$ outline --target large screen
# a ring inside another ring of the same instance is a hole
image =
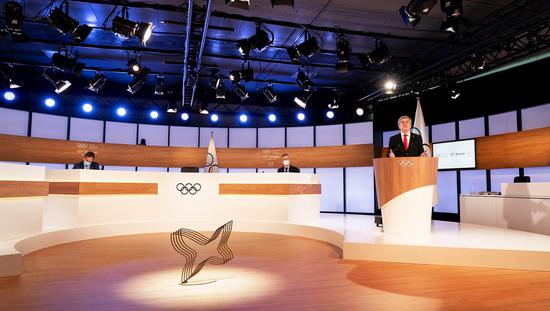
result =
[[[438,163],[438,169],[461,169],[474,168],[476,167],[475,148],[475,142],[474,138],[469,140],[453,141],[454,142],[434,143],[433,146],[433,156],[439,158]]]

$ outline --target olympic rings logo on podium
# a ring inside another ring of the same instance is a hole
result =
[[[192,183],[179,183],[176,185],[176,189],[183,195],[188,195],[186,194],[194,195],[199,191],[201,190],[201,184],[197,183],[192,184]]]
[[[409,168],[413,166],[414,165],[414,161],[412,160],[405,160],[399,159],[401,160],[397,160],[399,161],[397,162],[399,166]]]

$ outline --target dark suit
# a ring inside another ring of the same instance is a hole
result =
[[[288,172],[293,173],[300,173],[300,169],[294,166],[290,165],[288,169]],[[283,167],[282,167],[278,169],[278,172],[281,173],[285,172],[285,168]]]
[[[91,161],[89,170],[100,170],[100,167],[98,163],[96,162],[92,162]],[[84,169],[84,160],[73,165],[73,169]]]
[[[414,157],[421,156],[424,151],[422,139],[420,135],[416,134],[410,132],[410,137],[407,137],[408,141],[408,147],[406,151],[401,137],[401,133],[395,135],[390,138],[388,151],[386,156],[389,156],[391,149],[396,157]]]

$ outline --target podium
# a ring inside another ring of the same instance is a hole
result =
[[[416,235],[429,234],[431,230],[431,218],[432,208],[437,202],[437,181],[438,159],[430,157],[400,157],[396,158],[384,158],[374,159],[374,168],[378,203],[382,213],[384,233],[407,235]]]

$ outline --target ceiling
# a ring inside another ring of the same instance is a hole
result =
[[[306,110],[312,116],[310,122],[325,123],[324,113],[336,90],[344,92],[342,107],[338,113],[338,121],[357,121],[361,119],[353,115],[356,106],[366,104],[360,99],[380,88],[380,84],[388,73],[405,77],[455,54],[462,52],[486,39],[448,33],[439,29],[444,16],[438,4],[415,28],[404,25],[398,11],[408,0],[365,1],[361,0],[295,0],[295,6],[271,6],[270,0],[251,0],[250,11],[227,6],[223,0],[213,0],[199,75],[192,106],[179,108],[195,111],[201,103],[208,104],[211,110],[223,113],[246,112],[253,115],[275,112],[288,118],[289,125],[295,122],[294,115],[298,108],[293,102],[293,97],[304,92],[295,84],[296,72],[302,67],[308,73],[315,86],[315,91]],[[146,2],[126,2],[130,20],[151,22],[155,25],[152,36],[145,47],[135,39],[125,40],[110,31],[112,17],[121,13],[123,1],[91,0],[69,1],[69,15],[81,23],[94,27],[89,37],[81,44],[75,44],[69,36],[64,36],[46,22],[49,9],[60,5],[62,1],[28,0],[24,2],[24,30],[31,42],[17,43],[6,37],[0,40],[0,63],[14,65],[26,81],[27,91],[44,96],[52,91],[51,85],[39,75],[51,65],[51,56],[61,48],[77,58],[87,67],[79,76],[63,73],[74,85],[59,97],[65,102],[75,105],[80,104],[83,98],[93,100],[106,108],[118,102],[124,102],[136,109],[146,110],[150,107],[165,105],[167,98],[152,95],[156,74],[165,75],[168,89],[173,91],[173,99],[182,102],[182,88],[188,6],[186,1],[159,0]],[[236,41],[254,35],[257,21],[274,33],[274,43],[262,53],[252,52],[249,60],[255,74],[253,81],[244,84],[251,97],[243,101],[231,92],[231,82],[225,79],[226,100],[215,100],[214,91],[208,84],[211,68],[217,68],[222,76],[227,77],[230,70],[240,70],[244,61],[236,47]],[[513,3],[522,1],[500,0],[471,1],[463,0],[464,14],[477,30],[492,15]],[[303,41],[305,28],[321,42],[321,52],[299,63],[291,62],[285,48]],[[127,73],[127,60],[132,57],[139,57],[143,65],[151,70],[144,88],[134,95],[125,91],[126,85],[132,79]],[[363,69],[357,57],[374,49],[375,38],[381,39],[390,47],[392,58],[388,63]],[[343,33],[350,42],[352,70],[346,73],[337,73],[334,68],[337,59],[335,52],[338,33]],[[88,82],[99,70],[108,78],[107,84],[98,95],[85,89]],[[271,105],[263,95],[262,90],[268,82],[272,82],[280,100]],[[206,10],[206,1],[194,1],[194,20],[199,20]],[[189,39],[199,46],[204,24],[190,27],[195,34]],[[363,119],[373,117],[366,114]],[[541,9],[548,10],[548,4]]]

